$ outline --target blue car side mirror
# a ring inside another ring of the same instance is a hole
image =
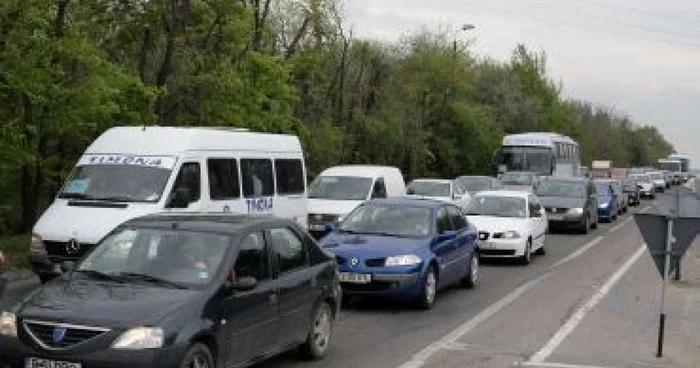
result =
[[[451,240],[455,238],[457,234],[456,231],[451,230],[447,230],[440,234],[439,234],[437,239],[439,242]]]

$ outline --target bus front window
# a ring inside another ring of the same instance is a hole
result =
[[[503,147],[502,149],[500,165],[508,171],[528,171],[537,173],[543,175],[552,175],[552,154],[550,148],[540,147]]]

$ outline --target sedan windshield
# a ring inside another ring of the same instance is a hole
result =
[[[469,192],[472,193],[488,190],[491,189],[491,179],[487,178],[467,177],[461,177],[456,180]]]
[[[77,268],[76,273],[88,276],[99,275],[103,278],[111,278],[117,280],[146,282],[179,287],[195,287],[209,284],[220,268],[230,241],[228,236],[215,234],[163,229],[127,228],[109,235]]]
[[[431,197],[450,197],[450,183],[431,181],[413,181],[408,185],[407,190],[407,194],[412,195],[417,195]]]
[[[585,184],[581,182],[567,181],[546,180],[538,186],[536,194],[539,196],[550,197],[559,197],[582,198],[586,198],[586,188]]]
[[[308,198],[339,200],[366,200],[369,194],[373,179],[364,177],[334,176],[320,176],[310,185]]]
[[[171,173],[170,169],[159,167],[128,165],[84,165],[76,168],[71,174],[61,192],[58,198],[68,199],[108,200],[133,202],[156,202],[160,199],[161,195]]]
[[[525,200],[522,198],[498,196],[477,196],[470,204],[467,209],[467,215],[476,216],[484,216],[507,217],[522,218],[526,217],[526,211]]]
[[[536,175],[529,173],[517,173],[511,172],[509,173],[504,173],[500,179],[503,184],[508,185],[519,185],[526,186],[533,185],[534,180]]]
[[[636,176],[636,175],[632,177],[638,181],[638,182],[643,183],[650,183],[651,181],[649,176],[645,175],[640,175]]]
[[[339,227],[339,232],[367,234],[374,234],[390,236],[423,238],[429,236],[431,232],[431,209],[419,207],[397,206],[365,205],[358,208],[351,213]]]

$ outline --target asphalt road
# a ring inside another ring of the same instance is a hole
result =
[[[314,362],[299,361],[294,353],[285,354],[257,365],[256,368],[288,367],[387,368],[418,366],[415,354],[434,344],[471,319],[477,318],[514,292],[536,281],[545,286],[519,294],[512,300],[514,308],[506,309],[475,326],[468,336],[456,336],[456,342],[473,346],[504,346],[507,351],[487,352],[481,355],[515,356],[523,360],[537,352],[575,309],[632,253],[641,245],[641,237],[629,214],[611,224],[602,224],[588,235],[569,233],[555,233],[546,235],[546,256],[534,256],[530,266],[522,266],[507,262],[492,262],[482,265],[478,287],[472,290],[455,287],[440,294],[434,310],[420,311],[401,304],[390,304],[362,301],[345,306],[336,326],[331,348],[325,360]],[[11,288],[0,303],[6,305],[14,302],[37,285],[35,281],[27,281]],[[506,366],[494,359],[483,367]],[[646,208],[650,203],[644,203],[638,209]],[[469,364],[460,366],[482,366]]]

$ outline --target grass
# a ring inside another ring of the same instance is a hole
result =
[[[10,266],[16,268],[24,268],[28,266],[29,234],[18,234],[20,235],[4,236],[0,236],[0,248],[10,259]]]

